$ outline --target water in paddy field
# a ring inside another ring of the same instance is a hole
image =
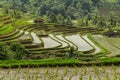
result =
[[[89,67],[84,66],[82,67],[60,67],[48,68],[50,67],[44,68],[24,68],[20,69],[22,68],[16,69],[1,69],[0,72],[0,79],[5,80],[120,80],[120,68],[119,66],[115,67],[117,66],[104,67],[106,66],[96,67],[97,66]]]

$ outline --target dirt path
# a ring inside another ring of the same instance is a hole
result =
[[[120,49],[117,48],[111,45],[104,36],[98,35],[93,35],[94,39],[104,47],[112,53],[107,55],[108,56],[115,56],[120,54]]]

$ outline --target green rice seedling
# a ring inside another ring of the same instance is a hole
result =
[[[64,80],[64,78],[67,74],[68,67],[66,66],[64,71],[60,79],[60,80]]]
[[[95,66],[93,66],[94,71],[98,79],[98,80],[102,80],[99,74],[99,69]]]
[[[88,80],[92,80],[91,71],[87,71],[88,75],[86,76],[88,76]]]
[[[6,74],[4,72],[2,75],[2,79],[4,80],[6,78]]]
[[[57,66],[56,68],[55,77],[58,77],[58,73],[59,67]]]
[[[30,67],[29,64],[26,70],[29,74],[30,68]]]
[[[116,67],[113,65],[112,64],[112,69],[113,69],[116,74],[117,72],[115,71],[117,71]]]
[[[40,66],[39,68],[39,64],[36,70],[35,80],[37,80],[40,76],[40,78],[43,77],[38,75],[41,71]]]
[[[86,73],[86,69],[85,66],[82,66],[79,72],[79,75],[84,74]]]
[[[6,75],[8,75],[9,74],[11,70],[11,66],[9,66],[9,70],[8,68]]]
[[[38,80],[38,75],[35,73],[33,73],[33,75],[32,80]]]
[[[0,80],[4,80],[4,77],[1,77]]]
[[[70,75],[69,80],[72,80],[72,75]]]
[[[29,72],[28,75],[28,79],[30,80],[34,80],[34,75],[31,75]],[[26,79],[27,79],[27,78],[26,77]]]
[[[31,78],[30,71],[30,67],[28,66],[25,71],[26,72],[24,72],[26,76],[26,80],[30,80]]]
[[[83,77],[82,72],[79,77],[79,80],[83,80]]]
[[[74,71],[76,76],[79,72],[79,71],[78,67],[74,66]]]
[[[113,80],[117,80],[117,70],[113,64],[112,67],[112,68],[114,72],[114,75]]]
[[[55,79],[56,78],[54,72],[49,71],[48,78],[48,79],[52,80],[50,79]]]
[[[45,76],[44,79],[45,80],[47,80]]]
[[[27,76],[28,74],[30,69],[29,66],[24,70],[24,72]]]
[[[68,67],[66,65],[65,70],[63,73],[63,77],[65,77],[67,75]]]
[[[21,66],[19,64],[16,74],[18,74],[20,72],[21,68]]]
[[[37,67],[36,72],[35,74],[34,72],[34,76],[35,80],[38,80],[39,78],[38,73],[39,75],[39,70],[38,72],[39,69]]]
[[[51,79],[52,80],[56,80],[56,78],[57,78],[54,74]]]
[[[106,69],[105,66],[102,66],[103,72],[106,73]]]
[[[15,80],[15,78],[10,77],[9,80]]]
[[[36,74],[39,74],[41,70],[39,66],[39,64],[36,69]]]
[[[58,65],[56,68],[55,74],[54,72],[52,80],[55,80],[58,76]]]
[[[117,74],[114,74],[114,76],[112,80],[117,80]],[[119,78],[119,80],[120,80],[120,79]]]
[[[87,67],[85,66],[83,67],[84,71],[83,70],[85,76],[87,73]]]
[[[92,77],[90,73],[89,78],[89,80],[92,80]]]
[[[109,74],[110,73],[106,72],[105,80],[110,80],[109,75]]]
[[[2,70],[2,67],[0,67],[0,70]]]
[[[64,80],[64,76],[62,75],[60,79],[60,80]]]
[[[16,80],[19,80],[19,78],[16,78]]]
[[[31,76],[28,72],[28,74],[26,74],[26,80],[31,80]]]
[[[120,80],[120,74],[118,77],[118,80]]]
[[[44,73],[49,74],[49,67],[48,65],[46,72]]]
[[[49,66],[48,66],[44,74],[44,78],[48,76],[49,76]]]

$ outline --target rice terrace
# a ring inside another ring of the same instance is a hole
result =
[[[89,0],[82,1],[76,0],[65,0],[67,1],[61,0],[46,0],[42,1],[36,0],[0,0],[0,58],[0,80],[120,80],[120,13],[119,15],[120,7],[120,0],[107,0],[103,1]]]

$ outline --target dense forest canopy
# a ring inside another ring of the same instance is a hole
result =
[[[72,20],[80,20],[80,25],[88,25],[88,23],[92,23],[90,21],[86,21],[88,20],[92,20],[92,22],[93,23],[101,26],[101,25],[103,26],[106,24],[103,21],[107,19],[109,21],[111,21],[111,18],[117,19],[120,17],[120,0],[0,0],[0,7],[6,9],[4,10],[10,9],[20,11],[24,13],[31,14],[35,16],[33,17],[37,17],[39,16],[45,19],[49,22],[56,22],[60,24],[64,24],[64,23],[68,24],[72,24],[71,21]],[[119,23],[119,20],[117,20],[115,21]],[[103,19],[104,17],[108,17],[104,19]],[[97,22],[95,21],[100,20]],[[6,12],[8,12],[7,10]],[[113,24],[112,22],[111,24]],[[82,23],[83,22],[85,23]]]
[[[35,14],[41,16],[46,15],[50,16],[49,15],[53,13],[56,15],[60,13],[61,14],[65,17],[69,16],[73,19],[84,16],[85,15],[89,15],[87,14],[92,13],[94,12],[101,7],[106,5],[107,4],[109,5],[107,6],[113,5],[113,7],[115,7],[114,5],[116,5],[116,7],[120,7],[119,4],[120,6],[120,0],[1,0],[2,3],[0,4],[5,4],[2,6],[8,6],[9,8],[19,10],[26,13],[30,13]]]

